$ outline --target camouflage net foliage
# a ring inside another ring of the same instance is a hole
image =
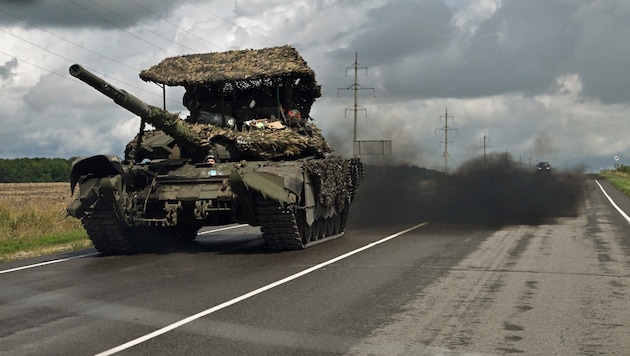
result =
[[[210,146],[214,140],[225,138],[233,142],[236,148],[240,151],[251,157],[258,157],[262,159],[276,159],[301,157],[311,155],[321,155],[332,152],[332,148],[328,144],[318,128],[314,125],[308,123],[306,128],[310,128],[310,134],[301,134],[296,132],[290,128],[276,129],[254,129],[243,132],[208,124],[194,124],[193,129],[202,137],[201,144],[205,146]]]
[[[223,52],[185,55],[167,58],[158,64],[140,73],[140,78],[145,81],[150,81],[171,86],[182,86],[189,87],[232,82],[249,82],[251,87],[260,87],[259,79],[274,77],[296,77],[307,78],[314,82],[314,73],[294,47],[286,45],[284,46],[245,50],[235,50]]]
[[[249,158],[272,159],[295,158],[313,155],[320,155],[332,152],[332,148],[328,145],[319,128],[312,124],[305,124],[310,133],[301,134],[287,127],[282,129],[254,129],[243,132],[210,124],[191,124],[179,118],[178,114],[168,112],[156,107],[151,107],[153,112],[142,119],[174,138],[180,145],[190,147],[194,149],[206,147],[210,148],[216,142],[225,143],[225,140],[231,141],[236,149],[243,153]]]
[[[184,55],[164,59],[158,64],[140,73],[141,79],[171,86],[184,86],[191,102],[200,102],[191,109],[191,116],[196,113],[194,109],[228,94],[235,101],[237,92],[242,102],[235,102],[230,105],[238,108],[249,106],[250,100],[265,89],[270,91],[274,106],[278,106],[280,101],[290,109],[298,109],[306,119],[312,104],[317,97],[321,96],[321,89],[315,79],[315,74],[295,48],[287,45],[260,49],[236,50],[221,52]],[[316,125],[308,124],[298,129],[306,129],[299,132],[291,128],[235,130],[207,123],[194,123],[179,119],[178,115],[151,106],[151,112],[142,119],[175,139],[186,152],[199,152],[206,148],[211,149],[215,143],[231,147],[243,154],[244,158],[272,160],[297,158],[309,156],[321,156],[332,151]],[[238,116],[239,112],[228,112],[241,124],[247,120],[259,118],[248,112]],[[261,105],[261,110],[269,105]],[[261,104],[264,100],[255,100]]]
[[[316,195],[317,203],[326,206],[334,206],[340,211],[344,208],[349,197],[349,193],[347,185],[347,161],[339,156],[332,156],[324,159],[316,159],[305,161],[303,168],[310,175],[316,190]]]

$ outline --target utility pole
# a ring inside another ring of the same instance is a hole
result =
[[[445,163],[445,168],[444,170],[445,176],[448,176],[448,159],[450,155],[449,156],[448,149],[448,144],[452,142],[453,141],[449,141],[448,136],[448,132],[449,130],[453,130],[457,131],[457,129],[449,127],[448,125],[448,121],[449,117],[453,119],[453,116],[448,114],[447,108],[445,108],[445,115],[440,116],[440,118],[444,118],[445,120],[445,125],[441,128],[435,130],[441,130],[445,132],[445,140],[440,142],[443,143],[445,148],[442,157],[444,157]]]
[[[487,148],[491,146],[489,146],[487,145],[487,141],[490,139],[487,136],[485,131],[484,130],[483,139],[483,168],[485,169],[487,161]]]
[[[367,110],[364,108],[358,108],[358,90],[374,90],[374,88],[366,88],[362,86],[358,83],[358,73],[359,69],[365,69],[367,77],[367,67],[359,67],[358,58],[358,54],[359,53],[355,52],[355,61],[353,67],[346,67],[346,76],[349,69],[354,69],[354,84],[353,84],[346,88],[338,88],[338,97],[339,95],[339,90],[354,90],[354,104],[352,108],[345,110],[347,115],[347,111],[353,111],[354,120],[353,135],[353,142],[357,142],[357,115],[358,111],[365,111],[367,116]]]

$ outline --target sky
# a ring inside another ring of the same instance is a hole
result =
[[[594,172],[621,164],[630,165],[630,105],[630,2],[623,0],[511,0],[145,0],[0,0],[0,158],[42,157],[59,158],[122,153],[125,145],[138,131],[140,118],[115,105],[112,101],[68,74],[68,67],[75,62],[152,105],[162,107],[162,88],[139,79],[139,72],[169,57],[186,54],[292,45],[315,71],[323,96],[316,101],[310,114],[338,155],[352,156],[354,64],[358,58],[357,140],[391,140],[392,155],[362,157],[363,161],[413,165],[442,170],[456,170],[459,165],[485,154],[491,160],[507,154],[522,165],[534,167],[537,161],[549,161],[554,168]],[[183,87],[167,87],[166,109],[185,117],[188,111],[181,103]]]

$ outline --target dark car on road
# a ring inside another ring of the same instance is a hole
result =
[[[551,171],[551,166],[549,162],[539,162],[537,165],[537,172],[540,173],[545,173],[549,174]]]

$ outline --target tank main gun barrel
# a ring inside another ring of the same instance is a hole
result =
[[[79,79],[113,100],[117,104],[137,115],[143,118],[151,114],[151,107],[140,99],[122,89],[118,89],[106,81],[87,70],[78,64],[74,64],[69,67],[69,73],[73,76]]]
[[[69,73],[97,90],[111,99],[117,104],[142,118],[146,122],[161,130],[175,139],[182,145],[194,148],[201,146],[201,138],[198,133],[192,130],[190,125],[179,119],[178,114],[169,112],[160,108],[150,105],[124,90],[115,87],[106,81],[87,70],[78,64],[75,64],[69,67]]]

